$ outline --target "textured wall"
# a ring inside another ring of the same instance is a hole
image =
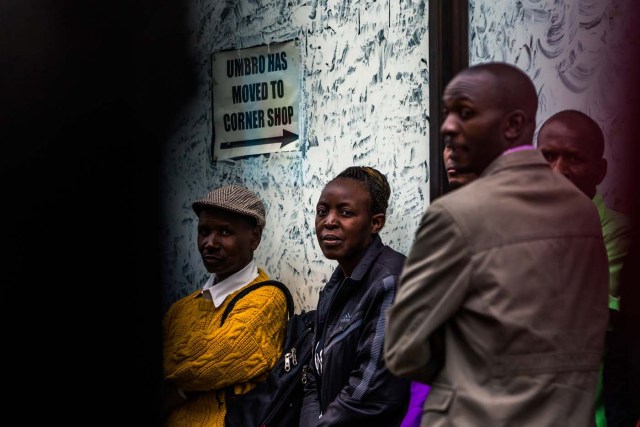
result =
[[[192,30],[193,52],[200,62],[200,92],[176,125],[176,132],[166,151],[163,180],[164,210],[164,289],[168,303],[199,287],[207,277],[196,249],[196,220],[189,203],[212,187],[231,182],[242,183],[260,193],[267,207],[267,227],[256,257],[271,275],[290,285],[299,308],[312,308],[322,287],[337,264],[325,260],[316,243],[313,226],[315,203],[324,184],[348,165],[373,165],[388,175],[393,190],[386,228],[381,232],[385,242],[407,254],[417,225],[428,200],[428,67],[427,1],[249,0],[230,1],[192,0]],[[470,62],[505,61],[518,65],[531,76],[540,93],[539,124],[560,109],[572,108],[584,111],[601,124],[605,135],[609,172],[600,189],[610,206],[626,212],[629,202],[619,197],[624,187],[625,155],[622,130],[632,118],[625,116],[624,86],[616,83],[628,67],[624,51],[635,41],[630,32],[640,24],[638,15],[627,12],[633,0],[470,0]],[[266,155],[234,161],[211,162],[210,144],[212,140],[210,70],[211,53],[297,39],[301,42],[301,151]]]
[[[624,132],[630,120],[638,120],[627,116],[630,107],[635,101],[626,97],[625,85],[620,83],[632,65],[627,53],[640,42],[631,34],[640,24],[640,18],[631,8],[635,0],[470,0],[470,62],[503,61],[515,64],[527,72],[538,88],[540,102],[538,114],[538,127],[555,112],[566,109],[577,109],[589,115],[601,125],[605,138],[605,155],[609,164],[608,174],[599,188],[610,207],[628,213],[631,201],[620,196],[628,193],[629,183],[624,181],[629,165]]]
[[[267,209],[267,225],[255,257],[271,276],[290,285],[299,310],[314,308],[319,291],[337,264],[324,258],[316,243],[314,228],[315,205],[321,190],[328,180],[349,165],[372,165],[386,174],[393,190],[386,227],[381,234],[384,241],[403,253],[408,251],[421,215],[428,201],[428,72],[427,1],[299,1],[244,0],[227,2],[195,0],[192,4],[192,30],[193,52],[200,64],[199,92],[176,125],[174,137],[167,146],[163,163],[163,227],[165,278],[163,286],[167,304],[201,286],[207,276],[196,248],[196,218],[190,207],[192,200],[203,195],[211,188],[228,183],[241,183],[261,194]],[[302,103],[301,107],[300,151],[259,156],[211,163],[212,124],[210,74],[210,55],[215,52],[281,42],[297,38],[300,42]]]

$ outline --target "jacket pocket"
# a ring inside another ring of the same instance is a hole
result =
[[[454,388],[438,384],[433,384],[430,390],[423,408],[423,412],[427,412],[431,411],[436,412],[446,412],[454,399],[456,393]]]

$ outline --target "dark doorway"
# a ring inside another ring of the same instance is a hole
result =
[[[442,122],[442,109],[441,102],[443,91],[446,85],[457,72],[469,65],[468,14],[469,7],[468,0],[429,0],[429,55],[430,103],[430,200],[432,201],[449,191],[448,183],[442,157],[444,147],[440,133],[440,126]]]

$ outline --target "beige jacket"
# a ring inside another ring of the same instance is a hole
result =
[[[490,164],[479,179],[436,200],[424,214],[400,280],[399,292],[389,312],[384,349],[388,368],[397,375],[431,384],[432,389],[425,403],[422,426],[488,426],[543,426],[581,427],[593,425],[596,382],[608,319],[608,280],[607,259],[598,215],[594,204],[565,178],[552,172],[540,153],[534,149],[503,155]]]

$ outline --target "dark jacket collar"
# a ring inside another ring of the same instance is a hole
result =
[[[348,281],[361,281],[367,273],[385,246],[377,233],[374,237],[372,242],[359,262],[354,269]],[[344,274],[341,268],[337,267],[331,277],[330,282],[340,283],[344,278]]]

